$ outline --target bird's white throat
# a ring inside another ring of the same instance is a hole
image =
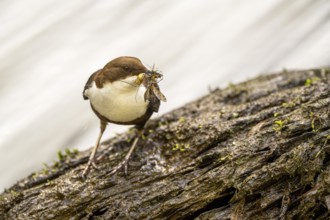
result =
[[[85,94],[89,99],[95,110],[99,112],[103,116],[114,122],[129,122],[141,117],[145,114],[147,109],[148,103],[144,101],[144,96],[146,89],[143,85],[139,86],[135,83],[136,79],[136,76],[132,76],[125,79],[109,83],[103,85],[103,88],[97,88],[95,82],[93,82],[92,87],[86,90]]]

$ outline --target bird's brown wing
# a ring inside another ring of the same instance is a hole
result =
[[[90,88],[91,88],[92,84],[93,80],[94,82],[94,77],[95,77],[97,73],[98,73],[103,69],[101,69],[97,71],[92,74],[89,78],[84,87],[83,94],[83,96],[84,100],[88,100],[88,98],[85,94],[85,91]]]

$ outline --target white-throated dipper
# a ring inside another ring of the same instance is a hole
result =
[[[160,104],[160,100],[166,101],[166,99],[159,90],[156,80],[163,76],[154,70],[148,70],[141,62],[138,58],[133,57],[123,56],[112,60],[101,69],[92,74],[85,85],[83,92],[83,96],[85,100],[89,99],[92,109],[100,120],[100,132],[95,145],[89,159],[88,163],[83,172],[83,177],[86,177],[90,170],[91,166],[95,166],[95,155],[100,144],[101,138],[106,128],[108,122],[123,125],[135,125],[137,133],[135,138],[128,152],[122,162],[112,169],[111,174],[117,172],[120,168],[124,166],[125,175],[127,172],[127,164],[130,157],[136,146],[140,136],[142,135],[144,126],[153,113],[158,111]]]

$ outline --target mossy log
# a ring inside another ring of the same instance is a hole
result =
[[[99,152],[98,170],[93,169],[85,181],[79,178],[90,154],[90,150],[83,152],[67,152],[60,155],[58,162],[18,182],[0,196],[0,219],[199,219],[329,219],[330,200],[330,72],[328,68],[284,72],[266,75],[235,85],[231,85],[224,89],[216,89],[204,97],[149,122],[135,152],[129,163],[128,176],[121,171],[110,177],[109,172],[125,155],[134,136],[132,132],[127,132],[103,143]]]

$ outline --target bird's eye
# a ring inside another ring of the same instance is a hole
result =
[[[123,65],[123,69],[126,71],[130,70],[129,69],[129,67],[125,65],[124,67]]]

